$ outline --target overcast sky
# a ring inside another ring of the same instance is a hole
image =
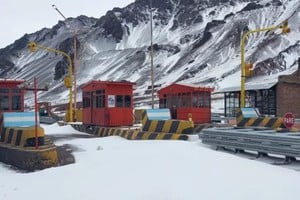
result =
[[[59,20],[63,20],[63,18],[55,11],[51,5],[55,4],[58,9],[63,13],[65,17],[76,17],[80,15],[85,15],[90,17],[94,17],[98,18],[104,15],[107,11],[112,9],[114,7],[123,7],[135,1],[133,0],[0,0],[0,49],[5,47],[21,37],[27,33],[32,33],[37,31],[45,27],[50,28],[57,24]]]

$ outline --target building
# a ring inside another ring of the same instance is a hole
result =
[[[296,118],[300,118],[300,57],[298,60],[298,68],[292,73],[269,78],[265,80],[260,80],[255,77],[246,81],[245,88],[246,94],[245,107],[253,107],[258,108],[259,112],[262,116],[270,116],[283,117],[285,113],[292,112]],[[216,92],[219,93],[224,93],[224,113],[226,117],[235,117],[237,110],[240,106],[240,86],[224,88]]]
[[[119,82],[93,80],[81,86],[82,92],[82,106],[83,124],[89,125],[104,126],[131,126],[133,123],[133,105],[132,101],[133,91],[133,83],[125,81]]]
[[[19,86],[24,83],[24,80],[1,79],[0,79],[0,113],[3,112],[23,112],[24,110],[24,89],[23,89]]]
[[[174,83],[159,90],[158,89],[159,103],[159,108],[169,108],[171,113],[172,119],[188,120],[191,116],[194,123],[211,123],[211,93],[214,89],[207,87],[200,87],[189,84]]]

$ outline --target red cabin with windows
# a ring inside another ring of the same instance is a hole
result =
[[[24,83],[24,80],[1,79],[0,79],[0,113],[5,112],[23,112],[24,110],[24,89],[20,89],[20,84]]]
[[[89,125],[108,126],[131,126],[133,123],[133,108],[132,103],[133,87],[133,83],[129,82],[123,82],[101,81],[94,80],[85,84],[81,87],[82,91],[82,100],[83,124]]]
[[[159,108],[169,108],[173,119],[185,120],[189,120],[190,113],[194,123],[211,123],[211,93],[214,89],[207,87],[199,87],[191,85],[175,83],[161,89],[158,91],[159,99]]]

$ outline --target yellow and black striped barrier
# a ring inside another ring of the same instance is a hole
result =
[[[129,140],[187,140],[189,139],[188,135],[170,133],[166,133],[160,132],[161,133],[155,132],[143,131],[135,129],[124,128],[102,127],[94,127],[91,133],[92,134],[99,137],[115,136],[119,136]],[[79,125],[72,125],[75,130],[81,131],[85,129]],[[89,132],[86,130],[82,132]]]
[[[283,118],[271,117],[248,117],[250,118],[244,117],[244,116],[241,110],[239,110],[237,114],[237,127],[266,127],[274,129],[279,128],[285,128],[283,121]]]
[[[178,134],[167,133],[159,132],[161,133],[154,132],[136,131],[132,131],[128,133],[128,138],[126,139],[137,140],[187,140],[189,139],[188,135]]]
[[[147,110],[144,110],[143,114],[142,115],[142,129],[143,131],[152,132],[156,132],[161,133],[161,132],[165,133],[180,134],[189,134],[193,133],[194,125],[193,121],[181,120],[154,120],[156,119],[152,120],[148,119]]]
[[[35,127],[16,127],[6,128],[2,127],[0,138],[0,161],[14,166],[21,169],[29,171],[39,170],[51,167],[57,166],[59,162],[57,154],[57,150],[55,146],[52,141],[45,140],[44,128],[39,127],[37,128],[38,144],[38,149],[35,148]]]
[[[129,140],[188,140],[188,136],[187,135],[177,134],[164,133],[160,132],[161,133],[153,132],[149,132],[145,131],[128,129],[114,128],[103,127],[99,127],[95,129],[93,134],[96,136],[100,137],[115,136],[119,136]]]
[[[15,127],[13,128],[3,128],[1,132],[1,135],[0,142],[13,145],[16,146],[22,147],[31,146],[35,146],[35,127]],[[44,129],[40,127],[38,127],[37,130],[38,141],[39,145],[43,145],[44,143],[44,138],[45,134],[44,133]]]
[[[144,110],[142,114],[142,126],[141,130],[136,128],[130,127],[106,127],[88,126],[80,124],[71,124],[73,128],[77,130],[82,132],[86,132],[99,137],[114,136],[119,136],[131,140],[188,140],[189,138],[188,134],[194,133],[194,126],[193,121],[181,120],[172,120],[168,119],[164,120],[157,120],[149,119],[147,114],[147,110]],[[159,118],[162,116],[170,114],[165,111],[161,112],[161,110],[157,109],[158,111],[153,110],[154,114]],[[168,111],[167,109],[163,109]]]
[[[72,127],[77,130],[81,132],[86,132],[86,127],[81,124],[71,124]]]
[[[209,123],[205,123],[201,124],[196,124],[195,123],[194,128],[193,132],[195,133],[198,133],[202,131],[204,129],[213,127],[213,125]]]

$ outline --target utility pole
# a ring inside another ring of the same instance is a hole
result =
[[[151,66],[151,88],[152,102],[151,100],[152,109],[154,109],[154,74],[153,57],[153,24],[152,7],[152,0],[150,0],[150,22],[151,42],[150,44],[151,48],[150,52]]]
[[[73,72],[74,80],[73,78],[74,84],[73,82],[74,90],[73,88],[74,100],[74,108],[75,116],[74,114],[75,120],[73,121],[76,121],[76,116],[77,102],[76,98],[77,100],[77,31],[76,29],[72,29],[74,36],[73,42],[74,46],[73,64],[74,68]],[[59,9],[53,4],[52,6],[64,19],[65,20],[67,19]]]
[[[37,43],[33,42],[29,42],[28,47],[31,52],[36,52],[37,48],[39,48],[52,52],[60,54],[64,56],[68,59],[69,66],[68,67],[69,75],[65,76],[64,79],[64,84],[66,88],[69,88],[69,106],[67,114],[68,117],[70,117],[66,120],[69,122],[74,122],[73,117],[73,106],[72,108],[73,102],[73,89],[72,91],[73,85],[73,79],[72,64],[71,57],[66,53],[65,52],[50,48],[45,46],[39,45]]]
[[[251,64],[245,62],[245,40],[247,39],[250,34],[255,33],[267,31],[272,31],[280,28],[281,30],[282,28],[282,34],[286,34],[290,32],[290,28],[288,26],[288,21],[286,20],[279,25],[260,29],[251,30],[247,32],[242,35],[240,44],[241,50],[241,87],[240,104],[240,108],[246,107],[245,106],[245,86],[246,76],[248,76],[252,73],[249,73],[249,66],[251,66]]]

